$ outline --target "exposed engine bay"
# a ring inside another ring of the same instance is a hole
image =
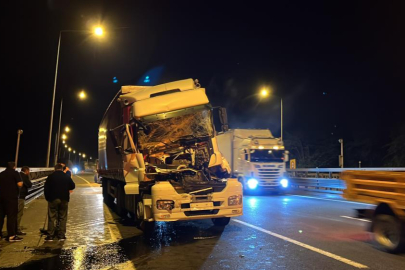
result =
[[[210,159],[216,156],[211,139],[214,132],[211,120],[210,110],[202,110],[200,111],[169,118],[142,123],[142,128],[138,129],[137,138],[139,151],[143,154],[145,165],[145,181],[169,181],[178,193],[184,193],[197,192],[201,194],[221,191],[226,186],[226,182],[225,178],[229,177],[229,172],[220,166],[210,166]]]

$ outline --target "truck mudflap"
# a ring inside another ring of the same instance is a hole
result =
[[[242,200],[243,196],[241,183],[232,178],[233,179],[228,179],[226,187],[220,192],[214,192],[202,195],[197,192],[185,193],[179,194],[168,181],[157,182],[152,188],[152,205],[151,218],[156,221],[178,221],[183,220],[206,219],[241,216],[243,213],[243,204]]]

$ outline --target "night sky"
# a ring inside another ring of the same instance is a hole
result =
[[[21,140],[19,165],[41,167],[45,166],[59,30],[92,30],[93,25],[102,24],[108,33],[102,40],[85,33],[62,33],[52,146],[56,132],[60,98],[65,99],[62,126],[69,125],[72,129],[68,143],[75,150],[96,158],[98,126],[106,108],[121,86],[143,84],[144,76],[150,76],[150,85],[188,78],[198,79],[207,92],[212,104],[227,107],[231,128],[270,128],[276,137],[280,134],[280,97],[284,102],[285,137],[294,136],[312,141],[336,138],[336,146],[339,150],[338,138],[350,141],[372,140],[383,148],[403,122],[405,108],[403,104],[405,83],[404,5],[385,2],[359,1],[296,1],[269,1],[265,4],[253,1],[184,1],[20,1],[16,4],[1,3],[1,42],[0,155],[0,167],[14,158],[18,128],[24,130]],[[268,100],[260,102],[255,95],[262,86],[270,86],[274,94]],[[89,98],[85,101],[79,101],[76,94],[83,89],[87,91]],[[115,76],[119,82],[112,82]]]

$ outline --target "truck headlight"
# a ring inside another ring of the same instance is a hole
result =
[[[238,194],[240,195],[234,195],[229,197],[228,200],[228,206],[239,205],[243,204],[242,203],[242,195]]]
[[[280,184],[283,188],[287,188],[289,183],[288,179],[284,178],[280,180]]]
[[[248,180],[247,183],[248,187],[251,189],[256,189],[258,184],[258,181],[256,179],[252,178]]]
[[[174,207],[174,201],[172,200],[157,200],[156,202],[156,206],[158,210],[172,210]]]

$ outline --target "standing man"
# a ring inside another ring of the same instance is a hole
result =
[[[17,226],[17,235],[26,235],[26,233],[22,232],[20,224],[22,218],[25,205],[25,199],[28,194],[28,189],[32,187],[32,184],[29,178],[30,171],[29,167],[25,166],[24,165],[21,169],[20,174],[21,180],[22,178],[23,185],[20,189],[20,192],[18,201],[18,205]]]
[[[45,239],[45,241],[53,241],[55,236],[59,238],[60,242],[66,240],[66,227],[68,211],[68,205],[70,198],[70,192],[75,188],[75,184],[72,179],[68,175],[63,172],[63,165],[59,163],[55,165],[55,172],[48,176],[45,183],[44,189],[44,193],[45,197],[48,202],[48,231],[49,235]]]
[[[15,162],[8,162],[7,165],[6,170],[0,173],[0,236],[4,222],[4,217],[7,216],[7,229],[8,235],[7,240],[11,242],[15,242],[23,240],[17,234],[17,223],[18,205],[19,187],[22,187],[23,183],[19,175],[15,170]]]

